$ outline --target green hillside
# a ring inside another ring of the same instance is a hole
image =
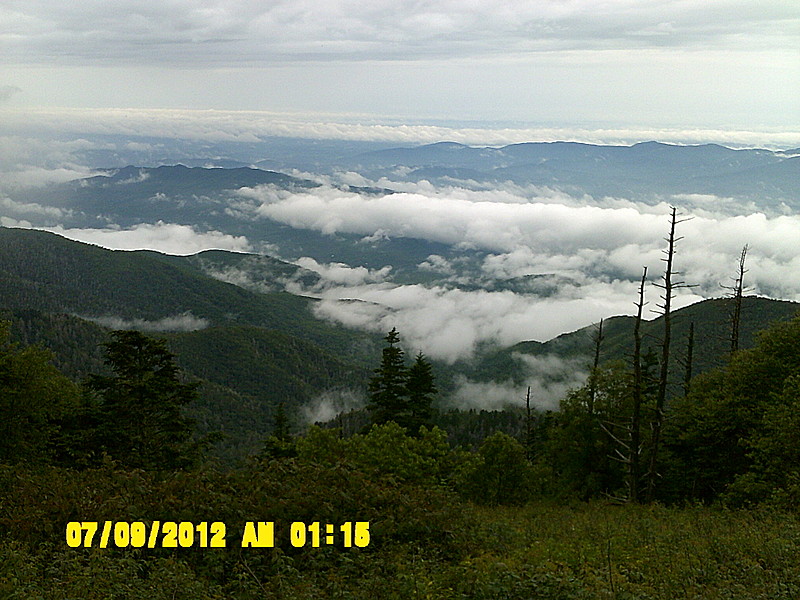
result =
[[[304,426],[301,408],[326,391],[344,389],[359,391],[365,388],[370,370],[343,361],[312,342],[277,331],[251,326],[214,327],[192,332],[153,334],[165,338],[187,378],[200,382],[200,399],[188,410],[197,423],[199,433],[220,432],[224,437],[217,445],[217,456],[226,462],[234,462],[259,450],[273,427],[273,414],[278,404],[283,401],[296,429]],[[57,368],[75,381],[83,381],[92,373],[105,372],[102,344],[109,341],[109,329],[71,315],[42,312],[28,309],[19,311],[0,310],[0,319],[11,321],[13,339],[24,345],[37,344],[50,350]]]
[[[222,458],[233,461],[257,450],[272,428],[272,413],[280,401],[286,403],[288,413],[298,422],[301,407],[329,389],[349,388],[359,392],[364,387],[374,357],[378,355],[379,340],[365,334],[336,327],[313,317],[310,309],[315,300],[283,292],[253,291],[211,277],[205,273],[231,267],[249,275],[253,289],[278,289],[278,281],[295,276],[312,285],[314,274],[269,257],[211,251],[189,257],[169,256],[147,251],[127,252],[107,250],[39,231],[0,228],[0,318],[11,321],[14,339],[24,344],[40,344],[53,352],[55,366],[77,382],[104,369],[102,344],[107,341],[110,328],[136,327],[166,338],[188,378],[201,382],[201,399],[191,410],[202,432],[219,431],[226,435],[219,447]],[[196,331],[170,331],[170,320],[179,325],[185,317]]]
[[[213,326],[248,325],[277,330],[310,340],[347,360],[368,365],[376,342],[372,337],[339,328],[314,318],[311,312],[312,299],[278,291],[258,293],[213,278],[203,273],[197,262],[203,258],[171,257],[148,251],[113,251],[69,240],[47,232],[20,229],[0,228],[0,307],[11,310],[34,309],[42,312],[71,314],[90,319],[105,318],[152,321],[188,314]]]
[[[673,312],[671,367],[676,383],[681,383],[690,325],[694,323],[695,331],[693,369],[694,374],[722,365],[730,348],[730,317],[732,306],[730,299],[720,298],[702,301]],[[486,381],[511,379],[518,382],[524,381],[525,375],[522,362],[514,357],[515,353],[537,356],[552,355],[563,359],[584,357],[587,371],[592,361],[597,324],[572,332],[563,334],[546,342],[527,341],[486,355],[475,368],[475,378]],[[800,311],[800,303],[756,297],[744,297],[740,329],[740,348],[753,346],[756,333],[774,321],[792,318]],[[628,360],[632,354],[634,317],[629,316],[615,316],[604,320],[601,362]],[[643,351],[658,351],[663,330],[663,317],[644,322],[642,327]]]

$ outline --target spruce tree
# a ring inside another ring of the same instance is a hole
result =
[[[407,426],[412,434],[416,434],[421,426],[429,424],[432,414],[432,398],[439,392],[435,386],[431,364],[426,359],[422,352],[419,352],[408,371],[408,378],[406,386],[406,391],[408,398],[409,417]]]
[[[395,327],[384,338],[388,345],[382,350],[382,360],[379,368],[374,371],[375,375],[371,378],[368,388],[370,396],[368,407],[372,415],[373,423],[380,424],[392,421],[404,426],[410,414],[408,403],[406,396],[407,392],[408,371],[405,365],[403,350],[398,346],[399,340],[399,335]]]
[[[291,435],[289,419],[287,415],[284,402],[280,402],[277,407],[273,419],[273,432],[266,440],[263,448],[261,452],[261,456],[267,458],[289,458],[297,456],[295,442]]]
[[[410,434],[415,435],[419,432],[420,427],[429,423],[432,415],[432,399],[438,392],[435,386],[432,367],[422,352],[419,352],[410,368],[406,368],[403,351],[399,346],[399,335],[395,327],[384,338],[388,345],[383,349],[381,364],[369,382],[370,399],[368,406],[374,424],[381,424],[392,421],[407,429]]]
[[[150,338],[136,331],[116,331],[111,333],[112,340],[104,345],[106,349],[105,362],[113,372],[111,376],[91,375],[86,387],[95,395],[97,428],[95,432],[97,446],[129,467],[151,469],[175,469],[189,466],[199,458],[199,444],[193,441],[193,423],[183,412],[184,407],[197,398],[197,384],[181,382],[179,369],[164,340]]]

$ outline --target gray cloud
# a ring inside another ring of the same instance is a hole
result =
[[[100,145],[81,138],[69,141],[31,137],[18,135],[3,135],[0,129],[0,190],[7,192],[28,187],[37,187],[53,183],[59,183],[89,176],[93,174],[90,169],[82,165],[77,157],[78,153]],[[13,127],[13,118],[4,123]]]
[[[0,103],[5,102],[11,99],[15,95],[23,91],[22,89],[16,86],[8,85],[0,85]]]
[[[165,2],[91,2],[71,3],[51,0],[20,4],[3,10],[3,54],[36,62],[131,63],[156,60],[182,64],[204,62],[207,67],[267,61],[401,59],[517,53],[616,48],[707,47],[711,45],[734,48],[745,40],[756,46],[771,46],[777,33],[789,42],[798,25],[798,8],[791,3],[775,2],[754,4],[737,0],[726,0],[710,3],[612,1],[601,4],[587,0],[577,2],[498,0],[467,4],[450,0],[426,3],[384,0],[366,3],[349,0],[332,0],[322,3],[309,0],[279,0],[265,4],[234,0],[172,0]]]
[[[115,316],[87,317],[81,317],[112,329],[123,330],[131,329],[150,332],[171,331],[189,332],[204,329],[209,326],[209,322],[205,319],[196,317],[189,312],[181,314],[162,318],[154,321],[139,319],[126,319]]]

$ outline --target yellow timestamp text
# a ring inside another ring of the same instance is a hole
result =
[[[69,547],[130,548],[228,548],[227,527],[223,522],[134,521],[73,521],[66,524],[66,542]],[[292,522],[287,531],[281,532],[293,547],[299,548],[306,547],[338,546],[346,548],[366,548],[370,542],[369,521],[351,521],[336,525],[328,522]],[[243,526],[241,540],[237,539],[236,545],[242,548],[274,548],[276,544],[276,524],[272,521],[247,521]]]

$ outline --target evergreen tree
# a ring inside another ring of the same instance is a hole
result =
[[[291,437],[288,418],[286,414],[285,406],[285,402],[280,402],[275,412],[273,423],[273,431],[272,435],[280,441],[288,441]]]
[[[409,417],[407,426],[412,434],[418,432],[421,426],[428,425],[432,416],[432,399],[438,392],[434,382],[432,367],[423,354],[419,352],[409,370],[406,386],[406,391],[408,398]]]
[[[368,388],[370,395],[368,407],[372,415],[373,424],[381,424],[392,421],[407,427],[411,412],[407,397],[408,370],[405,365],[403,350],[398,346],[400,336],[394,327],[384,338],[388,345],[382,350],[382,360],[379,368],[374,371],[375,375],[371,378]]]
[[[410,434],[417,435],[421,426],[430,424],[433,398],[438,392],[435,385],[432,367],[422,352],[418,354],[410,368],[406,367],[403,352],[399,345],[399,335],[395,327],[384,337],[388,345],[383,349],[381,364],[369,382],[370,401],[368,407],[371,413],[373,424],[382,424],[391,421],[407,429]]]
[[[290,458],[297,455],[295,443],[290,432],[290,425],[288,417],[286,413],[284,402],[280,402],[277,407],[273,419],[273,432],[267,439],[261,452],[261,456],[269,458]]]
[[[86,387],[95,395],[96,443],[114,458],[131,467],[151,469],[171,469],[187,467],[197,460],[200,446],[192,440],[193,424],[183,413],[183,408],[197,397],[196,384],[188,384],[180,381],[178,368],[164,341],[150,338],[136,331],[116,331],[111,334],[112,340],[104,345],[106,349],[105,363],[114,371],[110,376],[92,375]]]

